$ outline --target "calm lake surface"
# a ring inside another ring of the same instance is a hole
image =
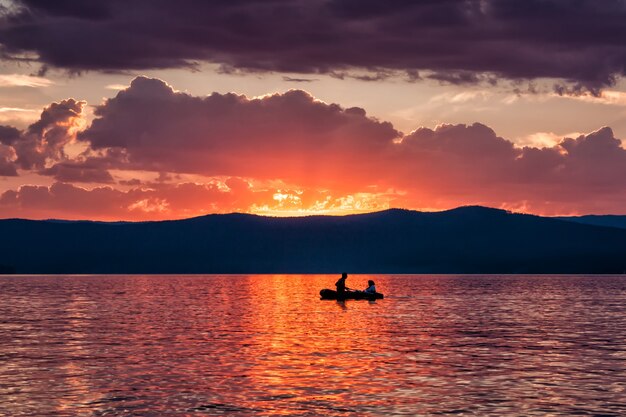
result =
[[[350,416],[476,415],[481,416],[581,415],[606,416],[626,415],[626,276],[349,276],[347,286],[363,288],[371,277],[387,298],[377,301],[319,301],[319,289],[332,287],[339,275],[167,276],[0,276],[0,416],[192,416],[215,415],[242,416]]]

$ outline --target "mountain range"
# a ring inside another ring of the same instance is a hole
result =
[[[8,219],[0,221],[0,272],[53,274],[78,273],[336,273],[344,271],[351,273],[624,273],[626,269],[626,216],[542,217],[477,206],[469,206],[441,212],[421,212],[397,209],[357,215],[278,218],[244,214],[216,214],[182,220],[137,223]]]

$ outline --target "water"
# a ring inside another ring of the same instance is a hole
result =
[[[243,276],[0,276],[0,416],[219,416],[356,416],[473,415],[481,416],[532,415],[626,416],[626,276],[349,276],[348,286],[364,287],[370,277],[388,297],[379,301],[319,301],[318,290],[333,285],[338,276],[294,276],[251,275]]]

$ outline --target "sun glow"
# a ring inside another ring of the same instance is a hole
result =
[[[273,205],[269,204],[253,204],[250,208],[249,212],[255,214],[277,217],[290,217],[320,215],[345,215],[363,213],[384,210],[390,208],[390,200],[388,195],[371,193],[358,193],[335,197],[327,195],[323,198],[314,201],[307,205],[303,204],[302,199],[299,195],[284,193],[278,192],[273,195],[273,199],[279,203]],[[295,193],[302,195],[304,191],[300,191]]]

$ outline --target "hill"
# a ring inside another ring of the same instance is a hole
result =
[[[580,223],[585,224],[600,226],[621,228],[622,229],[626,229],[626,216],[620,215],[584,215],[586,216],[564,217],[558,217],[558,219]]]
[[[344,216],[319,216],[292,218],[275,218],[244,214],[211,215],[184,220],[135,223],[72,222],[62,221],[0,220],[0,271],[23,273],[337,273],[343,271],[377,273],[623,273],[626,269],[626,230],[582,224],[558,219],[518,214],[482,207],[463,207],[449,211],[428,213],[396,209],[373,213]]]

